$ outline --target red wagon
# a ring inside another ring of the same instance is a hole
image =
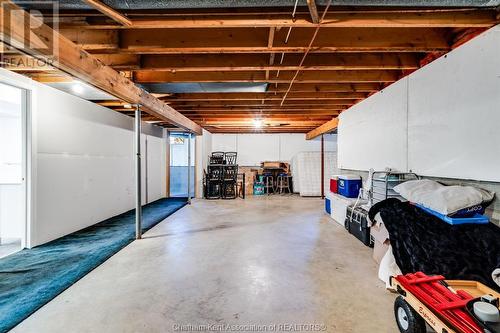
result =
[[[500,294],[478,282],[473,281],[447,280],[442,276],[428,276],[420,272],[416,273],[391,277],[391,285],[401,295],[396,299],[394,309],[397,323],[401,333],[426,333],[426,327],[425,322],[438,333],[500,333],[500,317],[499,302]]]

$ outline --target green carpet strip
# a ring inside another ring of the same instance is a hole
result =
[[[34,312],[134,240],[135,236],[135,209],[32,249],[25,249],[4,258],[0,259],[0,332],[6,332],[11,329]],[[182,207],[186,204],[186,198],[168,198],[158,200],[143,207],[143,232],[151,228]]]

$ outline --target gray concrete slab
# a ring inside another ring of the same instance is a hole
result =
[[[292,324],[303,325],[314,324],[328,332],[397,332],[392,310],[394,295],[386,291],[382,282],[377,279],[377,267],[371,256],[371,251],[323,213],[323,201],[316,198],[302,198],[294,196],[264,196],[244,200],[212,201],[196,200],[192,206],[185,207],[145,234],[144,239],[132,243],[16,327],[13,332],[179,332],[181,327],[190,332],[198,328],[193,325],[276,325],[276,331],[290,331],[301,327],[279,326]],[[249,331],[258,327],[234,326],[232,331]],[[221,326],[210,326],[213,332]],[[261,326],[262,331],[272,326]]]

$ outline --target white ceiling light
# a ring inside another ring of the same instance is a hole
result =
[[[263,120],[261,119],[254,119],[253,122],[254,127],[259,128],[261,128],[263,124]]]
[[[130,104],[124,104],[123,107],[127,109],[132,109],[132,105]]]
[[[85,89],[82,83],[78,81],[74,81],[71,87],[71,89],[74,93],[79,94],[83,94]]]

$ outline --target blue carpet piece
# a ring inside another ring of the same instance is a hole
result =
[[[0,332],[7,332],[37,310],[127,245],[135,239],[135,209],[127,212],[76,232],[32,249],[26,249],[1,259],[0,260]],[[142,231],[148,230],[182,207],[186,204],[186,198],[168,198],[158,200],[143,207],[143,220]]]

